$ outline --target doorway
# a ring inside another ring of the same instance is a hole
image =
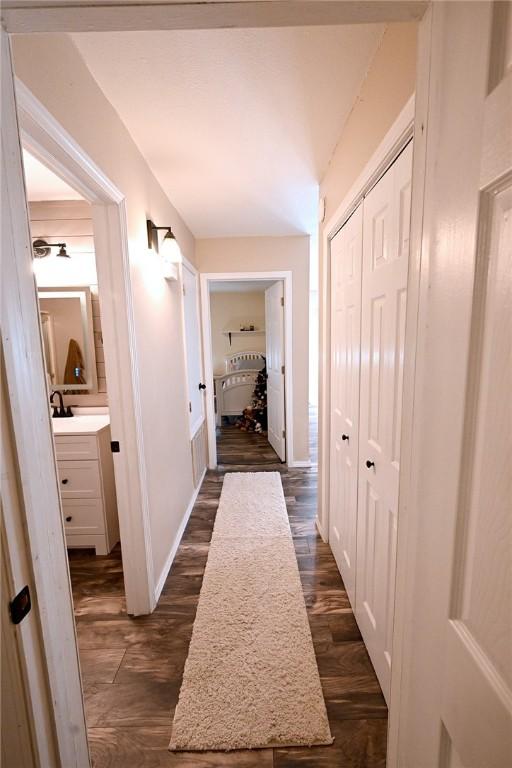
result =
[[[111,529],[110,539],[122,540],[124,558],[130,565],[124,569],[124,588],[128,613],[137,615],[151,612],[155,604],[151,558],[147,545],[148,500],[143,481],[144,476],[138,392],[139,388],[138,373],[131,364],[134,336],[132,309],[129,298],[129,275],[126,255],[127,239],[124,196],[91,160],[21,82],[16,81],[17,114],[25,160],[37,166],[37,174],[50,174],[59,190],[67,189],[75,204],[81,202],[83,209],[78,215],[82,227],[87,220],[88,234],[76,231],[72,234],[56,231],[64,226],[73,228],[73,214],[58,213],[52,230],[65,245],[79,242],[83,252],[70,259],[58,256],[59,248],[50,247],[50,257],[36,258],[47,285],[57,279],[56,272],[51,270],[50,262],[60,264],[57,282],[63,287],[64,262],[79,264],[80,279],[89,289],[82,301],[90,340],[87,344],[91,380],[85,385],[75,382],[73,398],[62,394],[64,408],[80,399],[79,407],[93,407],[100,412],[106,405],[106,383],[108,370],[108,415],[110,437],[102,449],[104,453],[112,449],[113,473],[110,485],[115,487],[120,535]],[[96,485],[94,495],[86,500],[90,508],[100,494]],[[35,239],[46,239],[40,233],[33,229]],[[51,384],[46,370],[45,390]],[[86,254],[94,241],[94,255]],[[66,461],[73,459],[68,455],[60,457]],[[89,529],[83,535],[95,533]],[[97,509],[93,514],[99,519]]]
[[[57,471],[59,492],[77,632],[83,634],[84,622],[115,604],[118,614],[126,613],[126,604],[117,501],[117,492],[108,396],[110,388],[108,373],[112,368],[112,361],[105,359],[101,308],[103,296],[98,279],[92,205],[24,147],[23,156],[34,272],[40,319],[40,328]],[[91,660],[91,652],[79,646],[79,658],[82,671],[86,673]]]
[[[291,425],[291,388],[286,373],[291,367],[291,273],[214,274],[203,274],[201,288],[204,348],[207,394],[207,410],[209,461],[210,469],[219,465],[260,465],[273,466],[286,463],[289,452]]]

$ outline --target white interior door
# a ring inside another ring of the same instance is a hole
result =
[[[12,450],[15,455],[20,505],[5,503],[5,485],[1,483],[6,539],[16,588],[25,577],[20,569],[18,578],[13,567],[14,557],[27,556],[36,594],[32,611],[19,626],[19,635],[28,634],[31,626],[37,631],[37,656],[42,657],[43,671],[28,655],[27,646],[23,645],[28,681],[35,681],[30,703],[36,707],[36,690],[47,683],[50,689],[45,708],[39,695],[40,731],[34,730],[42,751],[54,750],[58,754],[42,755],[42,765],[89,767],[89,760],[70,583],[59,492],[40,329],[39,311],[33,271],[31,242],[15,101],[13,72],[9,41],[6,33],[0,29],[1,79],[1,236],[2,270],[1,333],[6,386],[12,427]],[[21,508],[24,516],[17,521],[18,530],[21,526],[27,542],[24,546],[14,534],[14,514],[21,514]],[[53,718],[50,737],[45,727],[47,717]]]
[[[362,203],[331,242],[331,439],[329,541],[351,603],[355,609],[356,581],[356,539],[357,521],[359,414],[362,244],[363,208]]]
[[[400,519],[399,540],[407,548],[399,558],[400,618],[396,638],[403,638],[402,664],[393,677],[393,695],[400,705],[391,711],[391,736],[397,743],[392,766],[424,768],[508,768],[512,763],[512,323],[512,7],[511,3],[432,3],[428,12],[429,69],[428,124],[425,145],[424,201],[417,224],[419,301],[414,386],[407,381],[407,399],[414,401],[408,481],[401,502],[407,515]]]
[[[417,462],[418,496],[413,502],[423,508],[426,491],[431,515],[415,577],[420,589],[424,589],[426,559],[436,547],[438,573],[436,595],[437,609],[428,608],[429,627],[421,629],[426,640],[414,644],[413,680],[408,755],[418,748],[416,710],[428,712],[429,742],[421,744],[425,767],[436,750],[447,768],[503,768],[512,765],[512,234],[512,7],[510,3],[449,3],[433,8],[433,37],[439,47],[439,59],[434,60],[447,93],[432,118],[436,139],[428,169],[426,232],[422,240],[433,242],[429,252],[429,321],[423,346],[429,367],[445,367],[442,389],[435,383],[417,401],[422,425],[421,462]],[[459,122],[461,113],[469,116],[461,145]],[[423,675],[428,675],[428,688],[421,694]],[[428,494],[427,476],[436,482]]]
[[[362,291],[359,478],[357,548],[356,617],[385,696],[389,697],[394,602],[402,392],[407,273],[408,269],[412,158],[411,142],[364,200]]]
[[[197,274],[184,263],[182,270],[183,290],[183,299],[185,330],[187,375],[189,395],[189,418],[192,437],[204,420],[204,397],[203,390],[198,387],[204,383],[203,378],[199,311],[198,280]]]
[[[36,592],[30,565],[29,549],[23,522],[23,512],[19,494],[20,480],[9,412],[7,408],[6,384],[2,369],[0,382],[2,390],[0,420],[0,435],[2,462],[1,473],[1,608],[1,708],[2,716],[0,764],[5,768],[33,768],[44,765],[56,764],[56,759],[52,729],[50,693],[45,683],[45,661],[40,642],[37,611],[37,604],[17,626],[12,623],[9,608],[10,601],[27,584],[32,597]]]
[[[455,575],[451,611],[446,618],[446,656],[444,661],[442,717],[449,739],[452,764],[472,768],[501,768],[512,763],[512,393],[512,180],[510,176],[502,182],[497,180],[492,192],[487,192],[480,224],[490,232],[477,266],[478,285],[475,297],[470,383],[466,411],[466,443],[459,502],[458,551],[452,563]],[[495,157],[499,164],[495,171],[512,172],[512,126],[510,122],[507,156]],[[512,71],[509,75],[510,108],[512,104]]]
[[[286,461],[285,436],[285,410],[284,339],[284,286],[282,281],[278,281],[265,291],[266,342],[267,394],[268,439],[281,461]]]

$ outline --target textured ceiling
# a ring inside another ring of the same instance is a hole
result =
[[[312,232],[316,226],[318,186],[382,35],[383,25],[350,26],[282,29],[224,30],[76,34],[72,36],[89,69],[127,127],[158,180],[196,237],[294,234]]]

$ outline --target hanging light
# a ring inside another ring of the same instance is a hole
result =
[[[178,276],[177,265],[182,262],[182,254],[178,243],[172,231],[171,227],[158,227],[154,225],[152,221],[147,219],[148,247],[160,254],[162,262],[162,273],[165,278],[171,280],[177,280]],[[160,245],[159,243],[158,230],[167,230]]]

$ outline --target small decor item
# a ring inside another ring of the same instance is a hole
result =
[[[87,384],[84,374],[84,361],[82,352],[79,344],[76,340],[71,338],[69,342],[64,374],[64,384]],[[80,390],[67,389],[67,394],[83,394]]]
[[[83,355],[79,343],[75,339],[71,338],[68,347],[68,352],[65,366],[64,379],[64,384],[85,384],[86,380],[83,375],[84,365]]]
[[[236,425],[241,431],[250,432],[254,432],[262,434],[267,432],[267,377],[266,366],[257,374],[257,376],[252,398],[252,403],[245,408],[242,415],[236,420]]]

